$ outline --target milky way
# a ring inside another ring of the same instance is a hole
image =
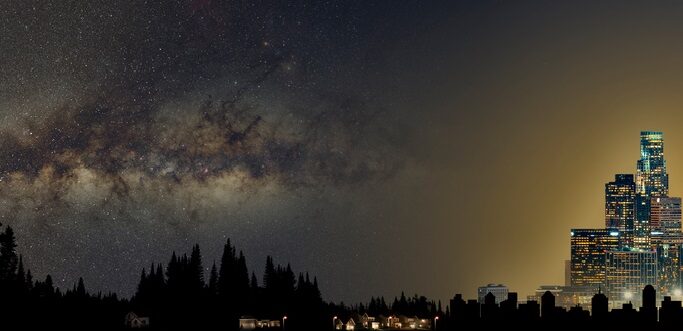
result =
[[[215,258],[220,245],[228,236],[248,247],[259,247],[260,237],[274,235],[262,226],[280,231],[282,223],[308,227],[324,219],[327,204],[358,189],[392,178],[405,162],[398,143],[401,135],[385,104],[368,96],[364,88],[351,83],[364,68],[370,40],[362,32],[382,8],[350,3],[293,4],[253,1],[54,1],[19,1],[1,3],[0,38],[0,104],[2,120],[0,135],[0,217],[18,229],[21,251],[38,276],[51,273],[66,287],[80,274],[96,289],[113,289],[129,295],[139,268],[197,241],[204,245],[209,259]],[[259,258],[269,252],[287,261],[289,247],[302,247],[297,239],[289,236],[267,251],[251,250]]]

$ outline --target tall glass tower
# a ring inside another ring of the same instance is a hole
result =
[[[634,247],[646,249],[650,249],[650,225],[649,227],[651,198],[656,197],[666,197],[668,194],[668,175],[666,171],[666,163],[664,157],[664,144],[662,132],[646,131],[641,131],[640,147],[641,157],[637,162],[636,183],[636,205],[635,209],[636,217],[634,227],[634,236],[633,243]]]
[[[618,232],[620,237],[620,246],[623,247],[627,246],[631,248],[633,243],[634,223],[635,196],[636,192],[634,178],[633,174],[617,174],[614,181],[605,184],[605,227],[612,232]]]
[[[668,175],[666,171],[666,163],[664,157],[664,145],[663,132],[641,131],[640,149],[641,157],[637,162],[636,185],[637,194],[653,197],[660,197],[668,195]]]

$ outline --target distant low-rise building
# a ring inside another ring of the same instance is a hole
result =
[[[129,328],[146,328],[150,326],[150,324],[149,317],[141,317],[137,315],[137,314],[133,312],[129,312],[125,317],[125,326]]]
[[[373,322],[376,322],[376,318],[372,316],[370,316],[366,313],[365,313],[359,317],[359,321],[363,328],[368,329],[370,329],[372,325]],[[378,323],[377,323],[378,325],[380,324]]]
[[[239,328],[242,330],[252,330],[257,328],[259,320],[249,316],[242,316],[239,320]]]
[[[577,305],[581,305],[585,308],[590,309],[592,297],[599,291],[600,285],[574,286],[548,285],[544,285],[536,289],[535,295],[528,297],[527,300],[531,300],[540,301],[542,295],[547,291],[551,292],[555,297],[556,305],[568,309]]]
[[[260,320],[258,326],[259,324],[259,328],[280,328],[281,326],[281,324],[280,320]]]
[[[280,320],[270,320],[266,319],[260,320],[251,316],[242,316],[239,320],[239,328],[242,330],[248,330],[270,328],[278,328],[282,326]]]
[[[508,287],[502,284],[487,284],[487,285],[479,287],[477,292],[478,292],[478,303],[484,303],[485,296],[489,293],[493,294],[495,297],[496,304],[498,304],[507,298],[509,290]]]
[[[354,322],[353,318],[349,318],[349,319],[345,325],[345,330],[350,331],[355,329],[356,325],[355,320]]]
[[[392,315],[386,318],[386,322],[384,323],[384,327],[389,328],[396,328],[400,329],[402,326],[400,319],[397,317]]]
[[[335,330],[343,330],[344,326],[344,323],[339,318],[335,318],[334,320],[334,324]]]

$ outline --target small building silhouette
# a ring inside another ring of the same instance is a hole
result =
[[[594,295],[591,301],[592,316],[593,320],[599,321],[603,321],[607,320],[609,311],[609,301],[606,295],[599,289],[597,294]]]
[[[537,321],[540,316],[540,306],[537,301],[533,300],[529,300],[525,303],[520,303],[518,307],[520,320],[527,322]]]
[[[659,315],[659,320],[662,325],[666,327],[679,326],[683,321],[683,310],[681,306],[681,301],[672,301],[670,296],[665,296],[661,304]]]
[[[137,315],[137,314],[133,312],[129,312],[125,317],[125,326],[128,328],[146,328],[150,326],[150,324],[149,317],[141,317]]]
[[[450,307],[449,305],[451,317],[454,321],[461,321],[466,319],[466,303],[463,299],[461,294],[456,294],[453,299],[450,300]]]
[[[652,285],[648,285],[643,288],[642,294],[642,307],[640,307],[641,320],[645,322],[652,323],[656,323],[657,321],[656,293],[656,291]]]
[[[541,298],[541,318],[547,320],[554,318],[555,304],[555,297],[550,291],[546,291]]]

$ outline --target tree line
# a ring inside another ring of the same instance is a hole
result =
[[[12,227],[0,225],[0,310],[0,327],[11,326],[23,329],[47,328],[117,330],[125,328],[125,317],[128,312],[134,312],[139,316],[149,317],[151,329],[169,330],[212,329],[238,330],[239,318],[244,316],[281,321],[286,316],[286,330],[330,329],[332,316],[354,316],[365,313],[376,316],[387,315],[432,316],[440,312],[442,306],[417,295],[408,299],[403,293],[388,306],[383,297],[372,298],[369,302],[349,306],[323,302],[317,278],[305,273],[295,273],[289,264],[285,265],[276,264],[271,256],[266,257],[264,274],[260,278],[248,270],[246,257],[228,239],[224,246],[221,258],[206,270],[199,245],[194,245],[189,254],[172,252],[167,264],[155,263],[142,269],[135,293],[131,298],[119,298],[114,292],[94,293],[87,290],[83,279],[79,278],[73,287],[64,291],[54,285],[51,274],[40,280],[34,280],[31,270],[24,265],[22,256],[18,254],[16,238]]]
[[[133,311],[139,316],[149,317],[152,329],[197,329],[215,327],[230,330],[237,330],[239,317],[248,315],[263,319],[280,320],[287,315],[287,327],[294,329],[324,324],[331,306],[323,302],[316,277],[310,277],[308,273],[295,274],[290,265],[276,265],[272,257],[266,257],[265,270],[261,283],[253,272],[249,274],[245,256],[232,245],[229,239],[224,246],[223,253],[218,264],[214,262],[206,276],[199,245],[193,246],[189,255],[172,253],[166,265],[152,263],[149,269],[143,268],[135,294],[129,299],[118,298],[115,293],[89,293],[81,277],[72,289],[63,291],[54,285],[49,273],[44,280],[34,280],[30,269],[25,269],[22,257],[17,252],[16,238],[12,226],[6,226],[0,234],[0,317],[0,325],[77,329],[94,328],[107,330],[124,328],[124,318],[127,312]]]
[[[293,328],[299,325],[322,322],[319,316],[323,315],[327,305],[322,300],[316,277],[311,278],[308,273],[299,273],[297,277],[290,266],[275,265],[271,256],[267,257],[261,285],[253,272],[249,275],[245,255],[234,248],[229,239],[224,247],[222,256],[219,264],[213,263],[207,276],[205,274],[199,245],[194,246],[189,256],[173,253],[167,265],[152,264],[149,269],[143,269],[137,290],[130,303],[132,308],[141,315],[149,316],[153,324],[164,329],[176,327],[191,328],[217,326],[229,329],[238,328],[238,319],[243,316],[253,316],[261,319],[280,320],[287,316],[287,323]]]

